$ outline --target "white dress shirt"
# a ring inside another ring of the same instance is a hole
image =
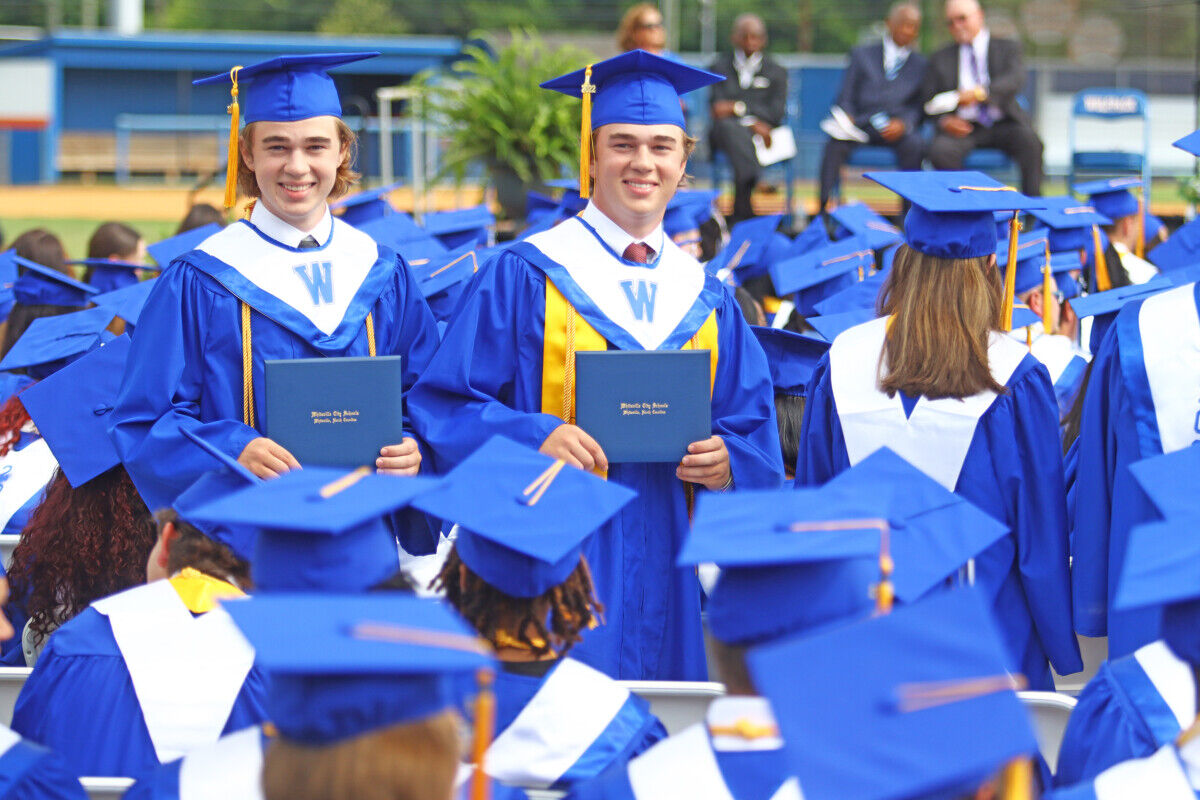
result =
[[[986,90],[990,83],[990,77],[988,73],[987,62],[990,40],[990,33],[985,27],[970,44],[959,45],[958,87],[960,91],[969,91],[981,86]],[[978,118],[978,104],[958,108],[957,115],[961,118],[972,121]],[[975,67],[972,61],[972,54],[979,69],[979,80],[976,80]],[[998,118],[998,114],[993,113],[993,118]]]
[[[249,221],[264,234],[273,240],[296,249],[306,237],[312,236],[321,247],[327,243],[332,232],[333,221],[327,205],[321,219],[311,231],[301,231],[272,213],[260,199],[254,205]]]
[[[898,70],[906,61],[912,52],[910,47],[898,47],[889,35],[884,35],[882,40],[883,48],[883,65],[885,76],[891,73],[893,69]]]
[[[646,238],[635,238],[604,214],[593,202],[589,201],[581,216],[583,220],[594,229],[604,243],[620,257],[629,245],[635,243],[644,243],[653,249],[655,254],[661,253],[663,249],[664,229],[661,222]]]

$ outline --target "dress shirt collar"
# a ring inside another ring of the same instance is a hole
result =
[[[591,200],[581,214],[582,220],[592,227],[603,242],[619,256],[623,254],[626,248],[632,243],[643,242],[653,249],[656,255],[661,253],[663,248],[664,229],[661,222],[646,238],[635,238],[604,214],[593,202]]]
[[[735,48],[733,56],[733,64],[738,76],[739,85],[744,89],[750,88],[754,77],[758,72],[762,62],[762,51],[758,51],[748,57],[739,48]]]
[[[901,47],[897,46],[890,36],[886,34],[883,37],[883,60],[885,72],[891,69],[894,64],[898,63],[902,63],[907,60],[911,53],[911,47]]]
[[[289,247],[297,248],[302,240],[311,235],[321,247],[327,243],[331,234],[333,221],[327,206],[319,223],[310,231],[301,231],[273,214],[260,199],[254,205],[249,221],[266,236]]]

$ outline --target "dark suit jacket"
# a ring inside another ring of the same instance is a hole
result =
[[[709,67],[710,71],[727,76],[726,80],[711,87],[710,102],[725,100],[745,102],[748,115],[753,116],[775,127],[781,125],[786,115],[787,99],[787,71],[764,52],[758,71],[750,88],[743,90],[739,84],[733,62],[733,54],[731,52],[717,57]]]
[[[911,132],[917,130],[923,115],[922,88],[928,60],[921,54],[912,52],[893,80],[887,80],[884,69],[883,43],[879,42],[855,47],[849,52],[849,66],[844,74],[836,103],[851,117],[860,128],[868,128],[871,115],[881,112],[901,120]]]
[[[1007,116],[1028,124],[1028,115],[1016,100],[1024,86],[1026,78],[1020,43],[1016,41],[992,36],[989,43],[987,62],[989,77],[990,104],[996,106]],[[952,43],[935,52],[930,58],[923,89],[923,103],[942,92],[958,89],[959,45]]]

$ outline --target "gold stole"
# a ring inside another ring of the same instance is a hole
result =
[[[563,419],[567,424],[575,424],[575,353],[579,351],[601,351],[607,349],[607,342],[576,310],[547,277],[546,284],[541,412]],[[717,372],[719,335],[715,309],[699,329],[681,349],[707,349],[710,353],[710,399]],[[694,494],[694,484],[686,483],[690,518]],[[602,478],[607,476],[601,471],[596,471]]]
[[[216,607],[219,600],[246,596],[244,592],[229,582],[208,575],[190,567],[186,567],[168,580],[190,612],[198,614],[206,613]]]
[[[251,318],[251,306],[244,301],[241,301],[242,377],[243,423],[252,428],[256,428],[254,399]],[[365,326],[368,339],[369,357],[376,357],[376,343],[372,316],[369,312],[365,319]]]

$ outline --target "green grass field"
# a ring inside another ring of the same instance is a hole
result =
[[[0,219],[0,228],[3,232],[4,243],[9,243],[24,231],[39,227],[47,229],[59,237],[63,244],[69,257],[75,259],[87,257],[87,241],[100,223],[90,220],[59,218],[6,218]],[[137,230],[149,244],[168,237],[173,233],[177,226],[178,222],[128,220],[127,223]]]

